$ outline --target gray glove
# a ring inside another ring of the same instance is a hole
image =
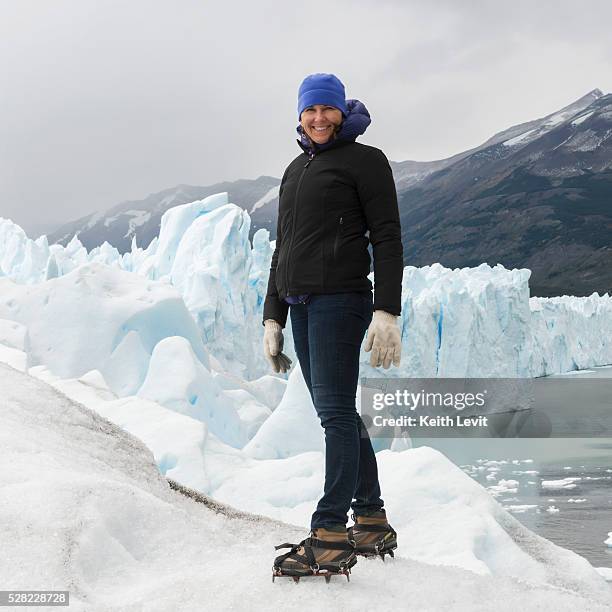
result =
[[[275,320],[271,319],[264,320],[265,328],[263,342],[265,356],[276,373],[280,372],[284,373],[289,369],[292,362],[285,354],[281,352],[283,347],[284,342],[281,325]]]
[[[373,312],[373,317],[367,332],[367,340],[364,349],[367,352],[372,351],[370,362],[371,367],[378,367],[383,364],[385,369],[389,368],[391,363],[399,368],[401,355],[401,337],[399,328],[397,324],[397,316],[382,310],[377,310]]]

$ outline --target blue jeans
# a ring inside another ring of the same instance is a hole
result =
[[[341,525],[346,526],[349,507],[357,514],[379,510],[385,505],[381,497],[376,459],[367,430],[356,409],[356,394],[359,375],[359,358],[361,345],[373,315],[372,295],[352,293],[314,294],[303,303],[290,305],[290,317],[296,353],[315,408],[325,433],[325,477],[324,492],[311,519],[311,529]]]

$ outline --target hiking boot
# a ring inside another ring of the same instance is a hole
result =
[[[370,513],[366,515],[355,515],[354,512],[351,516],[355,524],[347,530],[349,540],[355,541],[355,552],[366,557],[379,556],[384,560],[385,553],[394,558],[393,550],[397,548],[397,534],[387,521],[386,513],[384,509]]]

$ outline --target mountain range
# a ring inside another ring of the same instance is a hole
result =
[[[494,135],[481,145],[442,160],[391,162],[398,195],[405,265],[421,266],[439,262],[447,267],[473,267],[485,262],[494,265],[501,262],[506,268],[528,268],[532,270],[530,281],[530,294],[545,297],[567,294],[579,296],[612,291],[612,95],[594,89],[571,104],[544,117],[510,127]],[[149,196],[144,200],[124,202],[107,211],[95,213],[64,225],[48,236],[50,241],[66,245],[74,235],[89,249],[108,241],[121,252],[129,251],[134,236],[138,245],[145,248],[158,233],[161,216],[171,207],[227,190],[231,202],[247,210],[251,217],[250,237],[260,228],[266,228],[275,240],[279,179],[261,175],[258,179],[219,183],[204,187],[181,185]]]
[[[405,262],[418,266],[439,262],[446,267],[473,267],[485,262],[491,265],[501,263],[507,268],[523,267],[531,269],[530,294],[545,297],[565,294],[583,296],[595,291],[612,294],[612,122],[612,96],[593,90],[572,104],[543,118],[509,128],[495,135],[479,147],[445,160],[441,166],[419,177],[413,167],[398,188]]]

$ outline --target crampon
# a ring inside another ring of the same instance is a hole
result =
[[[350,581],[351,568],[357,563],[355,552],[354,542],[347,540],[346,536],[335,534],[336,540],[316,538],[324,531],[326,536],[331,532],[320,529],[311,532],[311,536],[303,540],[298,544],[286,543],[275,546],[276,550],[283,548],[291,548],[289,552],[276,557],[273,567],[272,582],[277,577],[290,577],[297,583],[303,577],[324,577],[328,584],[333,575],[345,575],[348,581]]]

